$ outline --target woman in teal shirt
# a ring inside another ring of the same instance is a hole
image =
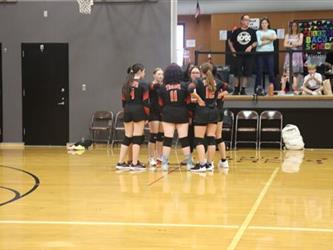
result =
[[[274,45],[273,43],[277,38],[276,32],[270,28],[270,22],[268,18],[262,18],[260,22],[260,30],[256,31],[257,39],[257,44],[256,51],[260,53],[257,56],[257,71],[255,87],[255,92],[257,92],[258,88],[263,86],[263,73],[266,64],[269,77],[269,83],[274,85],[274,89],[277,89],[274,70]]]

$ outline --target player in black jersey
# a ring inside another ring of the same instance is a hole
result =
[[[191,153],[192,153],[195,146],[194,143],[194,126],[192,121],[194,109],[196,104],[196,99],[191,99],[191,103],[188,106],[188,108],[190,112],[189,123],[188,136],[190,145]],[[192,64],[188,67],[186,75],[188,76],[184,79],[187,79],[186,84],[187,82],[187,86],[191,83],[201,78],[201,72],[199,66],[197,66]],[[187,165],[187,161],[185,158],[181,163],[181,165]]]
[[[221,159],[218,164],[219,167],[227,169],[229,167],[228,162],[226,158],[226,149],[225,144],[222,139],[223,122],[224,114],[224,97],[230,93],[232,92],[232,88],[229,87],[227,82],[223,82],[216,78],[216,76],[217,70],[215,66],[213,69],[213,73],[217,85],[218,93],[217,107],[219,112],[219,122],[217,123],[216,136],[216,145],[218,148],[220,155]]]
[[[163,129],[161,121],[161,111],[159,105],[158,98],[158,94],[163,81],[164,71],[160,68],[156,68],[153,72],[153,78],[154,78],[152,82],[149,86],[150,110],[149,119],[150,137],[148,146],[149,156],[149,164],[152,169],[157,165],[157,161],[161,161],[162,156],[163,138]]]
[[[201,172],[213,170],[212,162],[214,158],[216,147],[215,140],[217,125],[219,118],[219,114],[217,106],[218,92],[219,90],[212,72],[213,67],[210,63],[206,63],[201,66],[202,78],[189,85],[189,89],[192,94],[190,95],[198,101],[194,111],[194,120],[193,118],[194,128],[195,142],[199,163],[190,171],[197,172]],[[205,152],[205,138],[206,136],[207,150],[207,159]]]
[[[190,101],[190,96],[186,84],[182,83],[183,73],[180,67],[176,64],[171,64],[166,69],[164,73],[164,83],[160,90],[159,102],[162,109],[162,119],[164,134],[163,152],[162,163],[162,168],[164,171],[168,171],[168,160],[169,156],[175,129],[177,129],[179,140],[182,146],[184,155],[187,160],[187,168],[192,168],[192,159],[190,151],[188,136],[188,119],[189,119],[187,106]]]
[[[124,122],[125,136],[121,146],[119,160],[116,167],[117,169],[139,171],[145,170],[145,167],[138,161],[140,150],[140,146],[144,139],[143,135],[145,122],[149,113],[149,89],[148,84],[143,81],[145,74],[145,67],[141,64],[135,64],[128,68],[128,78],[122,89],[122,105],[124,109]],[[129,166],[124,162],[128,149],[132,143],[132,164]]]

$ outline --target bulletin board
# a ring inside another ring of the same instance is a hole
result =
[[[305,51],[314,50],[333,50],[333,19],[314,19],[310,20],[295,20],[299,25],[300,31],[304,36],[303,47]]]

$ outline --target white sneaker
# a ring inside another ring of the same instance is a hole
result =
[[[155,167],[157,165],[157,161],[155,159],[151,158],[149,161],[149,166],[151,167]]]
[[[225,169],[229,168],[228,160],[227,160],[224,162],[221,161],[223,160],[220,160],[218,165],[219,165],[220,168],[227,168]]]

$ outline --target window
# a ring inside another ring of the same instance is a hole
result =
[[[184,24],[178,24],[177,27],[177,32],[176,36],[177,42],[176,48],[177,52],[177,64],[181,66],[183,66],[184,50],[184,46],[185,32],[185,28]]]

